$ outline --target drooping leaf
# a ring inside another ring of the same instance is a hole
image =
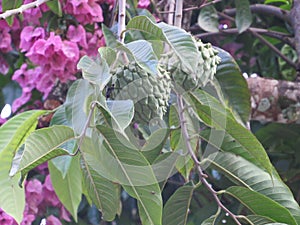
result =
[[[146,159],[139,150],[135,148],[135,146],[128,141],[127,138],[117,131],[100,125],[98,125],[97,128],[104,138],[104,146],[109,152],[111,159],[104,157],[105,161],[109,161],[111,164],[111,172],[118,181],[123,187],[127,193],[138,200],[140,214],[143,224],[160,225],[162,218],[162,202],[159,185],[158,184],[156,178],[150,165]]]
[[[68,91],[67,97],[65,103],[64,102],[65,107],[65,111],[68,122],[71,126],[76,134],[79,135],[83,130],[87,120],[88,110],[90,109],[88,103],[88,97],[94,94],[94,88],[87,80],[77,79],[71,86]],[[87,130],[87,135],[89,135],[90,131],[89,127]]]
[[[63,179],[65,179],[66,176],[70,167],[72,161],[72,157],[70,156],[59,156],[51,160],[51,164],[56,167],[56,169],[60,171]],[[66,117],[65,108],[64,106],[61,106],[54,114],[51,120],[50,125],[51,126],[56,125],[60,125],[71,126]],[[61,145],[60,147],[66,150],[71,153],[75,153],[73,152],[77,150],[76,140],[71,140]]]
[[[180,127],[180,123],[177,109],[176,109],[175,105],[171,105],[170,107],[169,116],[169,126],[173,129],[170,134],[170,145],[171,149],[176,149],[177,146],[180,140],[181,133],[181,129],[176,129],[174,128]]]
[[[59,0],[54,0],[50,1],[47,1],[46,3],[48,7],[49,7],[51,11],[58,15],[60,18],[62,15],[62,11],[61,4]]]
[[[37,120],[39,116],[44,114],[48,111],[42,110],[34,110],[21,113],[7,121],[5,124],[0,127],[0,183],[0,204],[2,209],[7,213],[16,219],[17,222],[20,223],[22,219],[23,215],[23,211],[25,206],[25,197],[24,190],[19,187],[18,183],[20,178],[20,174],[17,174],[13,177],[9,177],[10,170],[12,165],[12,161],[15,153],[24,141],[27,136],[35,129],[38,121]]]
[[[213,216],[209,218],[202,222],[201,225],[214,225],[216,221],[216,216]]]
[[[110,101],[110,100],[105,103],[107,104],[98,103],[97,106],[101,113],[101,115],[99,115],[99,121],[100,125],[103,119],[105,123],[109,126],[121,132],[124,132],[125,128],[129,125],[133,117],[134,113],[134,106],[132,101],[130,100],[116,100]]]
[[[215,76],[221,89],[222,93],[227,101],[229,102],[229,106],[238,113],[244,123],[248,121],[251,109],[250,100],[250,94],[249,89],[247,83],[240,70],[239,67],[231,55],[227,52],[217,47],[218,52],[218,56],[222,59],[219,65],[218,63],[217,70]]]
[[[104,35],[105,39],[106,46],[111,48],[113,49],[117,46],[118,40],[118,39],[114,33],[106,26],[104,25],[106,24],[102,23],[102,31]]]
[[[120,185],[107,178],[103,176],[109,172],[105,170],[105,173],[100,172],[99,170],[95,169],[93,165],[99,165],[102,163],[99,159],[101,156],[101,144],[98,139],[85,138],[82,144],[81,149],[82,150],[81,165],[83,176],[83,182],[89,199],[90,197],[92,201],[101,212],[104,220],[110,221],[114,219],[119,210],[120,202]]]
[[[98,51],[101,57],[105,59],[105,60],[109,66],[112,66],[115,61],[117,57],[117,54],[116,53],[112,48],[108,47],[100,47]]]
[[[129,21],[126,28],[129,29],[138,30],[142,32],[152,35],[149,39],[154,40],[159,40],[164,41],[169,44],[172,49],[178,58],[181,60],[184,70],[191,73],[195,72],[196,66],[199,61],[200,57],[198,50],[194,41],[191,35],[182,29],[167,24],[162,22],[157,24],[153,23],[148,17],[144,16],[137,16]]]
[[[164,207],[163,212],[163,225],[185,225],[187,221],[189,208],[190,204],[193,194],[194,188],[192,185],[188,184],[186,185],[181,187],[177,189],[175,193],[171,196]]]
[[[227,188],[225,192],[226,193],[232,196],[238,200],[245,206],[253,212],[253,213],[271,218],[277,222],[287,223],[288,224],[293,225],[297,225],[296,221],[295,220],[289,211],[284,207],[278,203],[262,194],[244,187],[233,186],[228,188]]]
[[[62,176],[61,171],[56,168],[50,160],[48,165],[51,177],[51,179],[55,192],[63,204],[66,208],[71,214],[77,223],[77,215],[78,207],[81,201],[82,193],[82,177],[80,171],[80,166],[79,157],[78,155],[74,157],[73,156],[69,168],[66,173],[64,177]]]
[[[236,12],[235,20],[239,33],[241,33],[248,29],[250,26],[252,22],[252,16],[250,8],[249,0],[235,0]]]
[[[99,85],[101,92],[105,87],[110,80],[111,76],[110,72],[109,67],[105,59],[98,55],[96,59],[94,60],[87,56],[83,56],[80,60],[77,65],[77,69],[81,69],[83,77],[91,83],[94,84]]]
[[[230,179],[235,183],[242,186],[250,189],[264,195],[278,203],[288,209],[295,219],[299,225],[300,219],[300,209],[298,203],[294,199],[293,195],[289,189],[280,178],[277,174],[274,168],[272,168],[273,177],[271,178],[269,174],[265,171],[248,161],[243,158],[231,153],[225,152],[220,152],[215,154],[210,155],[205,161],[207,162],[202,166],[206,167],[209,166],[216,169],[222,173]]]
[[[148,160],[150,164],[158,157],[164,146],[169,135],[170,131],[169,129],[161,128],[153,133],[146,141],[141,150],[146,159]]]
[[[219,30],[219,20],[218,22],[219,17],[217,13],[217,11],[213,5],[208,5],[210,6],[203,7],[200,11],[198,18],[198,25],[204,30],[208,32],[218,32]]]
[[[63,155],[67,155],[70,153],[66,150],[61,148],[61,145],[64,143],[74,139],[74,131],[69,127],[61,125],[56,125],[54,126],[37,130],[31,133],[25,142],[25,148],[22,155],[19,166],[19,171],[22,171],[22,174],[27,174],[29,170],[30,170],[43,163],[55,157]]]
[[[244,148],[244,151],[248,152],[252,157],[247,159],[252,161],[255,164],[268,171],[271,176],[272,172],[272,165],[263,147],[253,134],[243,126],[236,121],[230,110],[219,103],[216,99],[204,92],[200,90],[196,92],[190,94],[193,103],[193,107],[197,114],[200,120],[204,122],[208,126],[217,129],[225,131],[234,141]],[[218,142],[221,144],[223,142]]]

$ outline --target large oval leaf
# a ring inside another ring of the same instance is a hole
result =
[[[219,17],[217,13],[217,11],[213,5],[208,5],[210,6],[203,7],[200,12],[198,18],[198,25],[204,30],[208,32],[218,32],[219,30]]]
[[[235,19],[236,25],[238,29],[239,33],[241,33],[248,29],[250,26],[252,22],[252,16],[250,8],[249,0],[235,0],[236,11],[236,15]]]
[[[296,220],[299,225],[300,221],[300,209],[298,204],[294,199],[293,195],[287,186],[283,182],[277,174],[275,170],[276,169],[272,169],[274,176],[271,178],[269,174],[258,167],[252,163],[234,154],[230,153],[225,153],[219,152],[208,157],[206,162],[204,166],[210,166],[220,171],[235,183],[260,193],[277,202],[288,209]]]
[[[240,70],[239,67],[231,55],[227,52],[217,47],[218,53],[219,51],[218,55],[221,59],[221,63],[217,67],[217,71],[215,76],[221,89],[223,95],[228,102],[230,107],[238,113],[241,118],[243,122],[247,122],[249,120],[249,116],[251,111],[250,98],[250,92],[247,83]]]
[[[24,189],[21,189],[18,184],[20,177],[19,173],[13,177],[9,177],[10,172],[13,158],[15,153],[28,135],[35,130],[38,121],[38,117],[46,113],[48,111],[40,110],[34,110],[21,113],[9,120],[3,125],[0,128],[0,184],[0,205],[3,210],[10,215],[16,219],[16,221],[20,223],[23,216],[23,212],[25,205],[25,198]]]

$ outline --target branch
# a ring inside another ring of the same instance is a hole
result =
[[[289,11],[278,8],[280,7],[271,6],[273,5],[257,4],[253,4],[255,5],[251,5],[250,8],[252,13],[256,13],[267,14],[275,16],[285,21],[290,23]],[[227,9],[223,11],[226,14],[232,16],[236,14],[236,9],[234,8],[232,9]],[[298,0],[294,0],[296,1]]]
[[[125,24],[126,16],[126,0],[119,0],[119,4],[118,21],[118,34],[120,42],[124,42],[125,35],[123,31],[125,31],[126,27],[126,22]]]
[[[290,20],[294,31],[295,41],[295,49],[297,53],[298,56],[297,69],[300,73],[300,13],[299,15],[300,9],[300,0],[294,0],[293,2],[293,6],[290,12]]]
[[[300,82],[293,82],[282,80],[269,79],[260,77],[251,77],[246,80],[251,93],[251,105],[252,109],[251,116],[251,120],[255,120],[267,122],[293,123],[300,119]]]
[[[189,153],[196,166],[200,181],[203,183],[208,190],[213,196],[213,197],[217,203],[219,208],[223,209],[236,223],[236,224],[241,225],[241,224],[238,219],[238,216],[237,216],[230,211],[230,210],[226,208],[218,197],[218,193],[213,189],[211,184],[206,180],[207,176],[203,171],[200,165],[200,163],[197,157],[192,148],[189,135],[184,116],[184,108],[183,99],[182,95],[177,93],[177,100],[179,112],[179,116],[182,133],[184,140],[185,143]]]
[[[0,19],[5,19],[13,15],[20,14],[21,14],[26,10],[32,8],[38,7],[42,4],[48,2],[46,1],[51,1],[49,0],[36,0],[36,1],[26,4],[24,4],[18,8],[9,10],[6,10],[4,13],[0,14]]]
[[[176,0],[175,17],[174,25],[180,28],[181,28],[182,24],[183,4],[183,0]]]

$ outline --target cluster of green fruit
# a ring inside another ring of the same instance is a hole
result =
[[[156,75],[147,72],[140,67],[136,62],[132,62],[127,65],[119,66],[113,74],[114,80],[114,86],[113,95],[115,99],[122,100],[130,99],[134,101],[135,111],[134,122],[148,124],[152,119],[157,118],[161,119],[166,112],[169,105],[169,100],[172,88],[176,89],[180,88],[185,91],[190,91],[205,86],[210,79],[212,79],[216,71],[217,66],[221,59],[217,56],[218,51],[213,48],[210,43],[204,44],[200,40],[196,42],[199,52],[199,60],[194,74],[190,74],[184,70],[179,60],[171,57],[166,60],[161,60],[158,67],[158,71]]]

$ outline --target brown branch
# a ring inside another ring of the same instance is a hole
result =
[[[238,219],[239,217],[231,212],[221,201],[218,196],[218,193],[214,190],[212,186],[207,180],[207,176],[203,171],[200,165],[200,163],[197,157],[192,148],[189,135],[184,116],[184,108],[183,97],[182,95],[177,93],[177,100],[179,112],[179,116],[182,134],[185,141],[184,141],[186,145],[188,152],[194,162],[196,166],[197,171],[199,175],[199,178],[201,182],[208,190],[212,195],[218,206],[220,208],[226,212],[236,223],[236,224],[241,225],[241,224]]]
[[[278,8],[280,7],[271,6],[273,5],[257,4],[253,4],[255,5],[251,5],[250,8],[252,13],[260,13],[265,15],[267,14],[275,16],[281,19],[290,23],[289,11]],[[230,16],[232,16],[236,14],[236,9],[234,8],[232,9],[227,9],[223,11],[226,14]]]
[[[300,103],[300,82],[292,82],[288,81],[271,79],[259,77],[252,77],[247,79],[248,86],[250,90],[251,94],[251,106],[252,110],[251,115],[251,120],[257,120],[265,122],[273,122],[288,123],[292,123],[296,121],[300,118],[300,105],[296,105]]]
[[[300,0],[294,0],[293,2],[293,6],[290,12],[290,20],[294,31],[295,41],[295,49],[297,53],[298,57],[297,68],[297,72],[298,70],[300,74],[300,13],[299,15],[300,9]]]
[[[13,15],[20,14],[24,12],[26,10],[32,8],[38,7],[42,4],[47,2],[48,1],[50,0],[38,0],[27,4],[23,4],[21,7],[14,9],[8,10],[7,9],[4,13],[0,14],[0,19],[5,19]]]

